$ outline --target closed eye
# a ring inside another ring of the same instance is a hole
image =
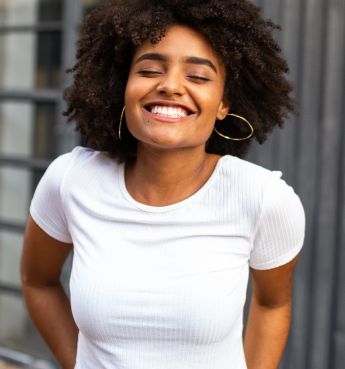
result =
[[[163,73],[159,71],[147,70],[140,70],[139,69],[138,74],[146,77],[154,77],[162,74]],[[207,82],[211,80],[205,77],[194,75],[188,75],[187,78],[193,80],[200,82]]]
[[[137,74],[144,76],[149,76],[147,77],[159,75],[162,73],[158,71],[146,70],[141,70],[137,72],[139,73]]]
[[[186,76],[190,79],[199,81],[203,82],[207,82],[211,80],[209,79],[204,77],[193,75],[188,75],[190,76]]]

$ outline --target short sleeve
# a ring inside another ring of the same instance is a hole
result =
[[[63,204],[63,195],[61,192],[61,186],[65,175],[69,168],[72,161],[73,151],[71,152],[60,156],[51,163],[42,177],[35,191],[30,207],[30,214],[39,227],[50,236],[64,243],[73,243],[68,229],[68,223],[64,213]]]
[[[273,172],[274,178],[265,186],[263,198],[263,203],[259,220],[253,242],[252,250],[249,262],[250,267],[263,270],[277,267],[287,263],[293,259],[300,251],[303,245],[305,234],[305,214],[304,209],[299,197],[294,191],[283,179],[279,178],[282,173],[277,171]]]

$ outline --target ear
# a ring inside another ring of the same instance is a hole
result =
[[[220,103],[218,109],[216,117],[217,117],[217,120],[221,120],[225,119],[225,117],[229,114],[230,108],[230,104],[227,100],[223,99]]]

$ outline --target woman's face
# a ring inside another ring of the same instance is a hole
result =
[[[135,51],[131,66],[125,92],[126,121],[128,129],[140,144],[163,149],[202,148],[210,136],[216,119],[224,119],[228,112],[228,105],[222,100],[225,77],[224,66],[206,39],[196,31],[186,26],[174,25],[169,28],[166,35],[158,44],[154,45],[147,41]]]

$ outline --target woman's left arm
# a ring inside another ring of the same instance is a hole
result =
[[[297,260],[296,256],[292,261],[282,266],[273,269],[265,270],[256,270],[251,268],[251,273],[253,290],[249,313],[244,340],[244,351],[248,369],[277,369],[279,365],[287,340],[289,332],[291,318],[292,296],[292,287],[293,273]]]

